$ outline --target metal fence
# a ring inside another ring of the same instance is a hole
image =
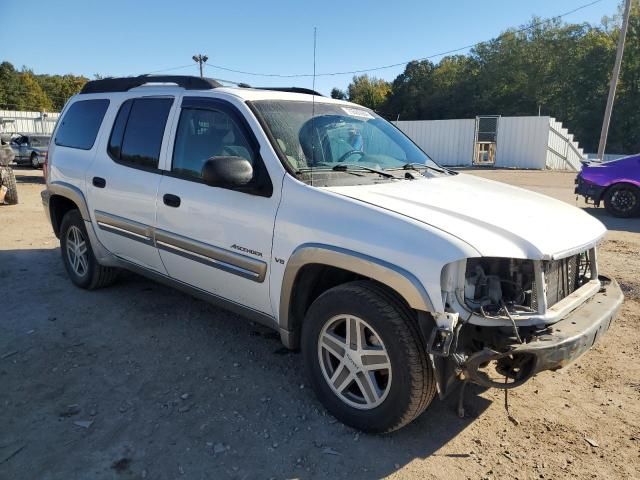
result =
[[[495,142],[495,163],[491,162],[495,167],[502,168],[580,170],[581,166],[580,161],[586,157],[574,136],[558,120],[548,116],[524,116],[520,117],[492,117],[494,123],[485,128],[475,119],[428,120],[418,121],[398,121],[394,123],[436,161],[445,166],[474,166],[474,144],[487,140]],[[477,117],[483,119],[487,117]]]
[[[59,112],[40,112],[18,111],[0,110],[0,133],[34,133],[48,135],[52,134],[59,116]]]

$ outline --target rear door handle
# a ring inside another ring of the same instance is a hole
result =
[[[168,206],[176,208],[180,206],[181,201],[180,197],[177,196],[172,194],[164,194],[163,199],[164,204]]]
[[[92,182],[93,185],[98,188],[105,188],[106,184],[106,180],[104,178],[98,177],[93,177]]]

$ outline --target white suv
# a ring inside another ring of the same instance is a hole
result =
[[[342,422],[368,432],[388,432],[407,424],[425,410],[437,392],[442,398],[463,380],[501,389],[518,386],[540,371],[560,368],[584,353],[608,328],[624,298],[616,281],[599,275],[595,247],[606,231],[602,224],[581,210],[541,195],[442,168],[392,125],[362,106],[323,97],[304,89],[226,88],[212,80],[181,76],[142,77],[94,80],[67,103],[50,144],[43,203],[61,244],[63,262],[73,283],[88,290],[110,284],[124,267],[239,312],[279,331],[285,346],[300,350],[313,388],[324,406]]]

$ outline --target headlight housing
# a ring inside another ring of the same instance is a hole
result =
[[[512,315],[545,314],[549,308],[563,301],[577,290],[588,283],[597,279],[595,248],[562,259],[543,261],[490,257],[470,258],[466,260],[463,287],[459,289],[460,302],[471,312],[486,318],[508,316],[507,312]]]
[[[469,258],[466,263],[464,294],[465,303],[473,312],[485,315],[499,315],[504,308],[517,312],[537,312],[537,295],[535,270],[533,261],[529,260],[489,257]]]

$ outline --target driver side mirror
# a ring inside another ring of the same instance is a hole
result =
[[[234,188],[246,186],[253,178],[253,169],[251,163],[244,158],[236,156],[217,156],[209,158],[205,163],[201,172],[203,181],[209,186],[227,188]]]

